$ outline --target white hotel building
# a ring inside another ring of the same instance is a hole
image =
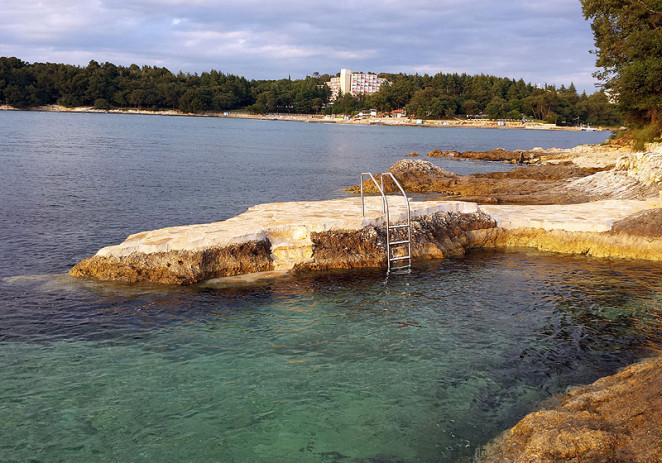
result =
[[[333,77],[327,84],[331,89],[331,95],[330,100],[332,101],[336,99],[340,93],[345,94],[349,92],[353,95],[376,93],[387,79],[379,78],[376,74],[370,73],[366,74],[362,73],[354,73],[349,69],[341,69],[339,77]]]

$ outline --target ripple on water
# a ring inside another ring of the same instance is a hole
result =
[[[570,385],[589,382],[659,348],[662,266],[649,263],[548,255],[543,253],[481,252],[466,257],[418,265],[411,274],[385,279],[382,270],[341,271],[260,281],[256,286],[172,288],[94,283],[62,275],[8,278],[0,286],[1,295],[13,294],[0,315],[1,408],[0,459],[159,461],[451,461],[471,456],[476,448],[512,424],[536,404]]]

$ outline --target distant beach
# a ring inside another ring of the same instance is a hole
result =
[[[610,128],[589,128],[562,126],[532,121],[523,121],[476,119],[472,120],[455,118],[439,120],[429,119],[419,119],[406,117],[376,116],[351,117],[340,115],[289,114],[285,113],[259,114],[237,111],[189,113],[173,110],[123,109],[102,110],[89,106],[71,108],[59,105],[49,105],[30,108],[15,108],[8,105],[0,105],[0,110],[7,111],[41,111],[52,112],[135,114],[146,115],[208,117],[303,122],[360,125],[409,126],[434,127],[456,127],[502,129],[560,130],[565,131],[593,131],[610,130]]]

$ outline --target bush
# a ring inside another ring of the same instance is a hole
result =
[[[544,122],[550,124],[555,124],[557,123],[558,115],[555,113],[551,112],[545,117]]]
[[[94,108],[100,110],[109,110],[112,108],[107,100],[102,98],[99,98],[94,101]]]
[[[638,129],[622,130],[617,131],[609,138],[608,143],[612,145],[630,147],[636,151],[645,151],[647,143],[656,142],[660,142],[660,127],[654,124],[650,124]]]
[[[522,115],[521,112],[515,109],[509,112],[507,116],[509,120],[510,119],[515,120],[520,120],[522,119]]]
[[[61,105],[62,106],[71,108],[78,107],[82,106],[82,102],[80,98],[78,96],[70,94],[67,94],[57,100],[57,104]]]
[[[635,130],[631,132],[634,140],[633,149],[637,151],[644,151],[646,144],[651,142],[658,141],[660,134],[660,128],[655,124],[649,124],[640,129]]]

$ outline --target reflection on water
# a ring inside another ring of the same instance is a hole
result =
[[[569,385],[586,383],[660,349],[661,264],[527,253],[478,252],[462,258],[420,264],[409,274],[386,280],[382,270],[343,271],[285,277],[232,288],[170,288],[86,282],[63,276],[4,280],[0,287],[4,294],[32,293],[30,305],[20,298],[11,299],[0,315],[0,360],[2,364],[0,412],[0,460],[87,461],[195,461],[372,462],[376,461],[445,462],[471,457],[477,447],[497,435],[538,404]]]

